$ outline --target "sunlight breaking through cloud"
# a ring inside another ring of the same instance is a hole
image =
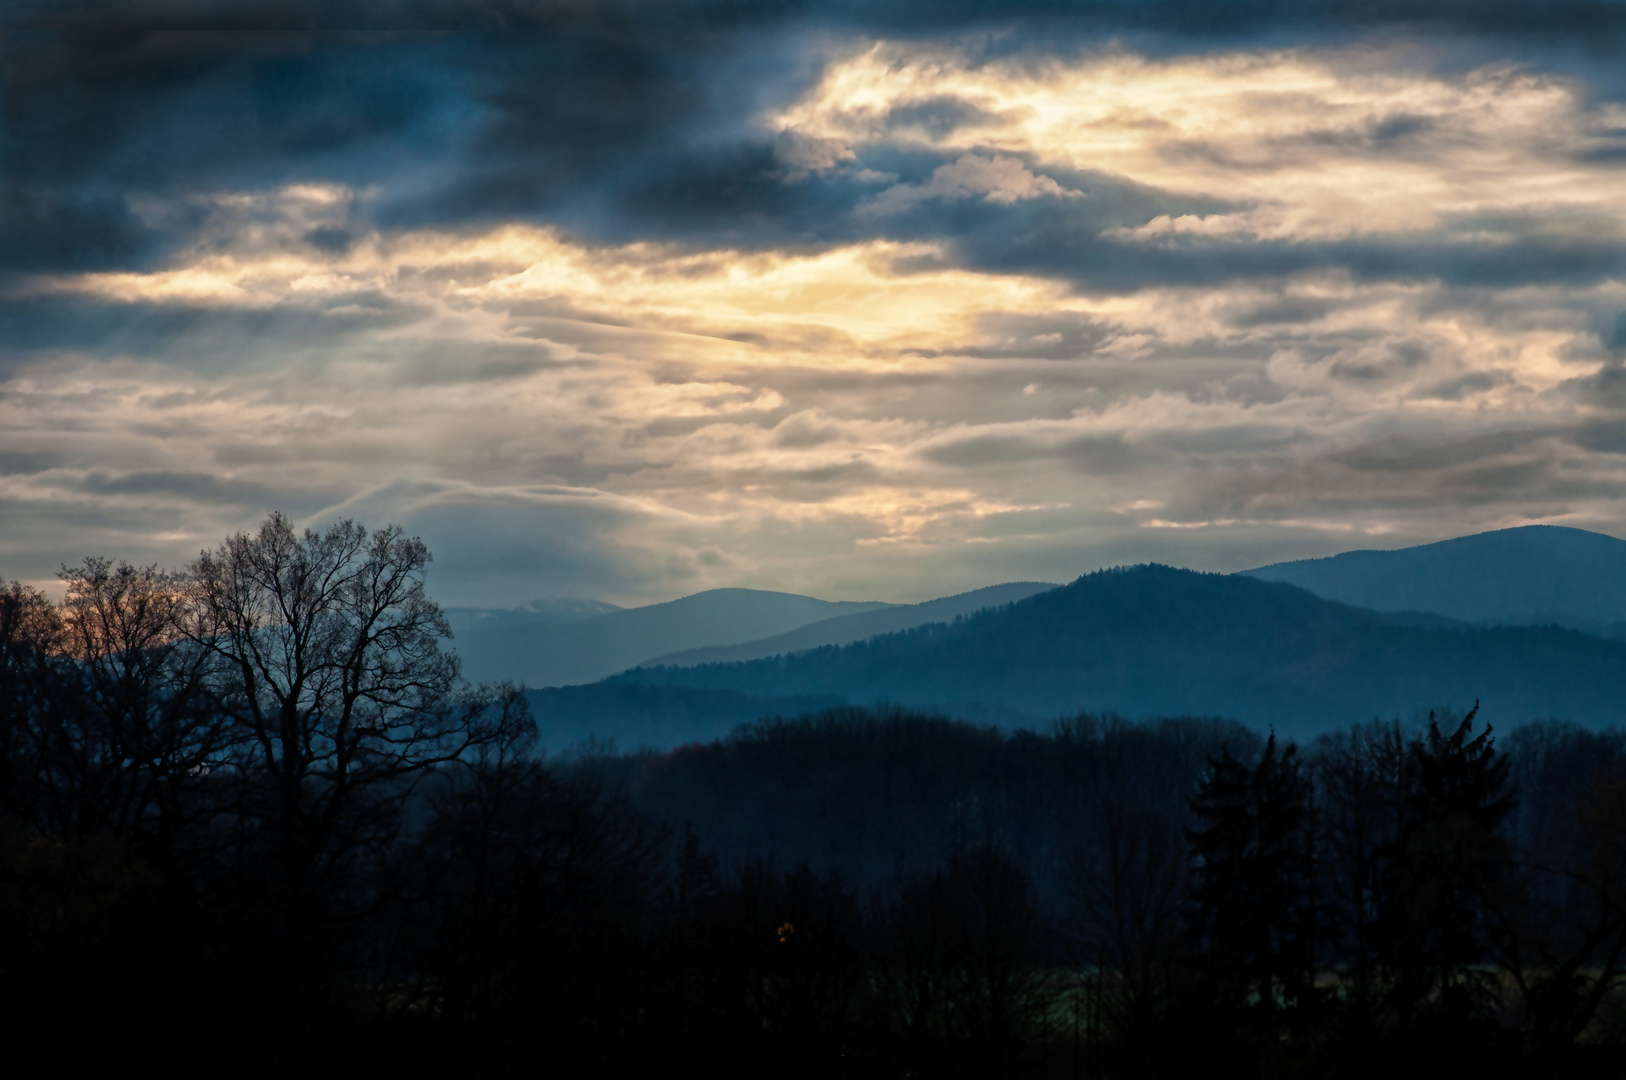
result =
[[[595,595],[631,602],[726,583],[909,600],[1007,577],[1060,578],[1129,557],[1229,569],[1381,536],[1398,543],[1536,520],[1619,529],[1626,403],[1618,370],[1626,343],[1626,110],[1582,74],[1502,57],[1453,66],[1390,43],[1134,52],[1128,45],[1003,51],[953,36],[838,40],[732,131],[647,158],[654,186],[609,166],[545,206],[432,219],[389,169],[289,170],[274,184],[217,170],[188,190],[131,196],[136,217],[173,237],[154,256],[21,270],[5,278],[0,390],[9,573],[40,581],[69,546],[172,562],[275,505],[311,521],[348,513],[407,521],[435,544],[447,596],[484,602],[543,594],[574,573]]]

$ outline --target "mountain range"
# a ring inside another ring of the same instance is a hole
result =
[[[824,615],[761,637],[707,642],[691,631],[680,650],[648,650],[602,683],[532,691],[547,741],[556,746],[590,737],[658,747],[720,735],[742,721],[841,702],[906,704],[1006,726],[1041,726],[1058,716],[1085,710],[1137,717],[1186,714],[1229,716],[1301,737],[1370,717],[1414,716],[1432,707],[1465,710],[1481,699],[1484,716],[1501,725],[1552,716],[1595,726],[1619,723],[1626,700],[1626,643],[1626,584],[1626,541],[1577,529],[1533,525],[1393,551],[1360,551],[1219,576],[1150,565],[1086,574],[1066,587],[1017,582],[921,604],[825,611],[809,598],[795,611]],[[652,610],[634,608],[568,624],[577,632]],[[699,596],[662,606],[678,617]],[[738,597],[718,596],[710,603],[724,608]]]
[[[454,621],[454,645],[463,661],[465,675],[474,681],[507,679],[538,687],[590,683],[677,649],[736,644],[774,635],[832,617],[872,611],[892,606],[876,602],[832,602],[795,594],[725,587],[642,607],[595,612],[575,608],[575,617],[545,604],[539,613],[486,613],[482,619],[458,614],[464,625],[460,631]]]
[[[1243,572],[1251,577],[1296,585],[1322,597],[1379,611],[1425,611],[1482,624],[1557,624],[1609,636],[1626,636],[1626,541],[1594,532],[1560,526],[1527,526],[1484,533],[1393,551],[1359,550],[1319,559],[1280,563]]]
[[[1114,712],[1128,716],[1223,715],[1302,737],[1364,719],[1404,715],[1435,706],[1463,711],[1483,699],[1486,716],[1507,723],[1552,715],[1595,725],[1616,721],[1626,700],[1626,645],[1558,627],[1477,627],[1431,614],[1381,613],[1326,600],[1285,584],[1152,565],[1100,572],[1000,609],[851,645],[735,664],[642,668],[616,677],[611,683],[726,690],[764,696],[841,696],[854,703],[888,702],[963,714],[970,705],[1027,713],[1036,723],[1079,711]]]
[[[844,644],[1001,605],[1056,587],[1051,583],[1022,582],[999,585],[922,603],[831,602],[800,595],[744,589],[714,589],[661,604],[625,609],[598,601],[567,599],[535,601],[518,609],[447,608],[465,674],[473,681],[509,680],[543,687],[587,684],[632,667],[649,664],[677,665],[750,659],[834,644]]]
[[[821,620],[784,633],[742,644],[689,649],[651,659],[641,666],[691,666],[700,664],[751,660],[826,646],[846,644],[927,624],[947,621],[987,608],[1000,606],[1058,587],[1053,583],[1021,582],[998,585],[917,604],[893,606]]]

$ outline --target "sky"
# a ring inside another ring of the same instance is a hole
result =
[[[916,601],[1007,580],[1064,581],[1106,565],[1155,561],[1215,571],[1541,522],[1626,534],[1626,2],[904,1],[584,0],[392,4],[0,3],[0,575],[49,588],[59,566],[93,554],[177,567],[276,508],[313,527],[342,518],[403,525],[435,551],[430,591],[445,603],[506,607],[553,595],[643,604],[724,585],[838,598]]]

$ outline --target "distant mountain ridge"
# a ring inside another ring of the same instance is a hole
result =
[[[1002,726],[1037,724],[1084,709],[1132,715],[1226,715],[1302,737],[1346,722],[1484,701],[1486,718],[1501,724],[1552,716],[1597,726],[1626,720],[1626,645],[1603,638],[1626,638],[1626,541],[1576,528],[1527,526],[1390,551],[1358,551],[1216,576],[1150,565],[1099,572],[1062,587],[1017,582],[914,605],[836,604],[785,594],[721,589],[665,604],[580,618],[566,610],[514,617],[576,620],[516,628],[499,612],[458,635],[466,657],[489,638],[532,685],[604,682],[531,692],[548,743],[612,737],[632,745],[664,746],[719,735],[746,719],[841,701],[922,706]]]
[[[610,611],[588,617],[545,620],[501,617],[467,622],[452,642],[463,662],[465,675],[473,681],[507,679],[542,687],[591,683],[659,655],[686,648],[735,644],[774,635],[835,616],[878,610],[892,606],[878,602],[832,602],[794,594],[746,589],[713,589],[664,603]]]
[[[568,623],[595,617],[624,609],[618,605],[602,601],[570,597],[550,597],[531,601],[516,608],[501,609],[458,606],[446,607],[444,611],[456,639],[477,628],[482,629]]]
[[[1296,585],[1324,598],[1379,611],[1428,611],[1473,623],[1531,625],[1554,623],[1606,636],[1618,636],[1626,625],[1626,541],[1604,534],[1560,526],[1538,525],[1499,530],[1398,550],[1357,550],[1325,558],[1274,564],[1242,572],[1247,577]]]
[[[943,622],[988,608],[1002,606],[1057,587],[1055,583],[1015,582],[988,587],[927,602],[839,616],[815,622],[785,633],[737,645],[691,649],[651,659],[639,666],[693,666],[699,664],[737,662],[803,651],[830,645],[841,645],[934,622]]]
[[[1156,565],[1104,571],[998,609],[852,644],[740,663],[637,669],[607,680],[603,687],[649,686],[732,691],[764,698],[839,697],[856,704],[882,701],[962,712],[982,709],[1029,715],[1037,723],[1083,710],[1118,712],[1131,717],[1222,714],[1303,738],[1354,721],[1448,706],[1463,710],[1482,699],[1486,718],[1500,725],[1554,715],[1590,725],[1617,723],[1626,709],[1626,645],[1554,627],[1477,628],[1432,615],[1378,613],[1323,599],[1295,586],[1238,575],[1205,574]]]

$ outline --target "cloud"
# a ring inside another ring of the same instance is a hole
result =
[[[1625,23],[1618,5],[1106,4],[637,4],[567,1],[541,5],[73,5],[34,10],[30,46],[5,55],[0,236],[0,495],[7,508],[0,571],[38,581],[80,550],[177,563],[276,505],[313,522],[342,512],[420,530],[437,552],[434,585],[447,600],[500,604],[560,591],[634,602],[724,584],[913,600],[1008,577],[1061,579],[1108,562],[1152,558],[1222,569],[1335,550],[1359,536],[1399,543],[1542,519],[1626,532],[1626,400],[1619,369],[1626,304],[1626,86],[1610,56]],[[142,29],[177,13],[222,31],[180,35]],[[405,33],[347,32],[388,21]]]
[[[896,213],[926,201],[961,199],[979,197],[990,203],[1006,205],[1022,200],[1046,197],[1081,197],[1082,193],[1065,190],[1051,178],[1033,174],[1016,158],[998,155],[989,158],[967,153],[951,164],[941,166],[934,170],[929,181],[919,185],[898,185],[890,188],[860,206],[858,212],[874,214]]]

